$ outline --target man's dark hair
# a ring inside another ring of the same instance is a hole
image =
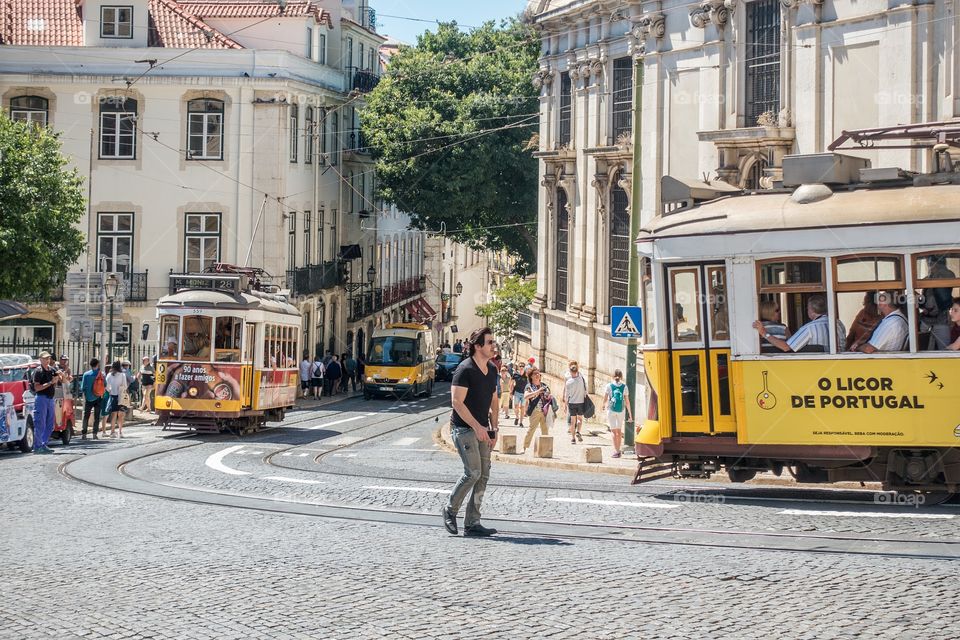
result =
[[[99,364],[99,360],[96,358],[92,358],[89,363],[90,367],[92,368],[96,368]]]
[[[484,345],[487,335],[492,335],[492,330],[488,327],[483,327],[472,332],[471,334],[464,344],[464,351],[468,357],[473,355],[477,347],[481,347]]]

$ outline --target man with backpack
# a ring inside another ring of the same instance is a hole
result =
[[[338,391],[340,380],[342,373],[342,369],[337,356],[333,355],[330,361],[326,366],[324,377],[325,386],[324,393],[331,396],[335,395]]]
[[[614,451],[611,457],[616,458],[621,457],[621,450],[623,439],[624,418],[625,414],[632,422],[633,418],[630,407],[629,396],[625,384],[622,379],[623,375],[621,370],[617,369],[614,373],[614,380],[606,385],[602,406],[607,410],[608,424],[613,436]]]
[[[90,369],[82,375],[81,388],[84,398],[84,404],[81,439],[86,440],[90,414],[92,410],[94,415],[93,432],[93,439],[98,439],[98,434],[101,415],[101,399],[105,392],[105,382],[99,366],[98,358],[91,358],[90,363]]]

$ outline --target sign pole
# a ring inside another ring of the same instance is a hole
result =
[[[633,148],[631,192],[630,231],[629,239],[632,246],[639,232],[642,190],[641,153],[641,128],[643,75],[643,56],[634,59],[633,124],[632,128]],[[631,411],[630,415],[635,419],[626,421],[624,432],[624,445],[634,447],[635,424],[638,403],[636,398],[637,370],[637,339],[628,339],[626,347],[626,383]],[[639,294],[639,258],[635,247],[631,247],[629,254],[628,306],[638,306]]]

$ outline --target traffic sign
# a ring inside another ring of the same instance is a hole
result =
[[[623,338],[639,338],[642,334],[642,308],[633,306],[611,306],[611,333],[612,337]]]

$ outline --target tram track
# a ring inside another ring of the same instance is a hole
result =
[[[755,531],[642,525],[619,522],[574,522],[537,519],[488,518],[506,535],[538,536],[547,538],[615,541],[705,547],[883,556],[954,560],[960,557],[960,540],[944,539],[918,539],[906,541],[899,538],[854,536],[790,531]],[[67,477],[85,484],[136,494],[198,504],[243,508],[266,513],[292,513],[321,517],[438,527],[436,514],[407,510],[332,503],[297,501],[147,480],[134,473],[132,467],[145,460],[180,453],[210,442],[205,440],[133,456],[125,449],[109,452],[116,464],[97,477],[91,477],[89,470],[72,468],[80,462],[92,463],[93,459],[109,454],[101,454],[68,462],[60,466],[60,472]],[[297,443],[266,455],[260,460],[271,467],[337,476],[365,477],[374,480],[396,480],[448,485],[449,481],[414,479],[407,477],[374,476],[317,469],[311,470],[279,464],[274,459],[277,455],[300,447],[305,443]],[[420,420],[402,425],[324,451],[313,459],[318,463],[326,456],[435,420],[440,414],[435,412]],[[565,487],[516,483],[509,485],[489,485],[550,490],[557,490]],[[363,430],[397,417],[393,414],[372,424],[368,423],[339,433],[343,435]],[[180,434],[167,440],[178,441],[195,434]],[[653,497],[667,487],[660,486],[658,491],[639,495]],[[300,423],[317,419],[315,415],[296,421]],[[638,491],[616,491],[616,493],[638,495]],[[593,491],[611,491],[594,487]]]

